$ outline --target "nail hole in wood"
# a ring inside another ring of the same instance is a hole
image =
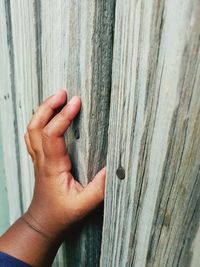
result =
[[[123,167],[121,166],[119,166],[116,172],[116,176],[117,175],[119,179],[123,180],[125,177],[125,171]]]

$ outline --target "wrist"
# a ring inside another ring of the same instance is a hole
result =
[[[53,239],[46,236],[46,232],[43,232],[43,229],[40,228],[25,214],[17,220],[0,239],[0,251],[4,252],[33,266],[50,266],[53,260],[58,249],[62,242],[58,239]]]
[[[56,217],[52,214],[49,212],[52,210],[43,209],[41,206],[39,210],[37,205],[33,205],[36,203],[32,203],[28,209],[24,214],[21,219],[31,228],[35,231],[48,240],[53,241],[63,241],[65,234],[64,236],[65,229],[66,227],[60,225],[60,222],[56,220]]]
[[[55,238],[55,236],[48,232],[37,220],[33,217],[29,211],[27,211],[21,218],[21,219],[27,226],[28,227],[32,230],[36,232],[42,236],[44,238],[50,241],[50,240],[54,240]]]

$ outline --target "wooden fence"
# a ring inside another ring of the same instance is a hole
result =
[[[74,233],[70,238],[66,237],[66,242],[60,250],[53,266],[88,267],[100,266],[105,267],[200,267],[200,87],[200,0],[46,0],[0,0],[0,106],[1,130],[0,151],[1,159],[0,186],[0,231],[8,225],[8,218],[11,223],[25,211],[30,202],[34,183],[32,164],[26,150],[23,138],[28,123],[36,107],[49,95],[59,88],[67,88],[69,96],[80,95],[82,100],[82,110],[66,137],[67,144],[73,165],[73,175],[85,185],[102,166],[107,165],[106,195],[104,205],[90,215],[80,227],[79,232]]]

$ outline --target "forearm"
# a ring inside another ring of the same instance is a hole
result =
[[[16,221],[0,239],[0,251],[1,251],[19,259],[33,266],[44,267],[51,266],[58,249],[62,242],[59,238],[53,238],[55,239],[50,238],[40,229],[36,226],[34,222],[31,222],[31,218],[25,215]]]

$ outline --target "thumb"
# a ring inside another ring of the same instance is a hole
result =
[[[84,216],[86,215],[95,208],[103,201],[104,197],[105,188],[106,168],[105,166],[104,168],[100,170],[89,184],[85,187],[83,191],[79,193],[78,198],[78,202],[77,204],[82,214],[80,215]]]

